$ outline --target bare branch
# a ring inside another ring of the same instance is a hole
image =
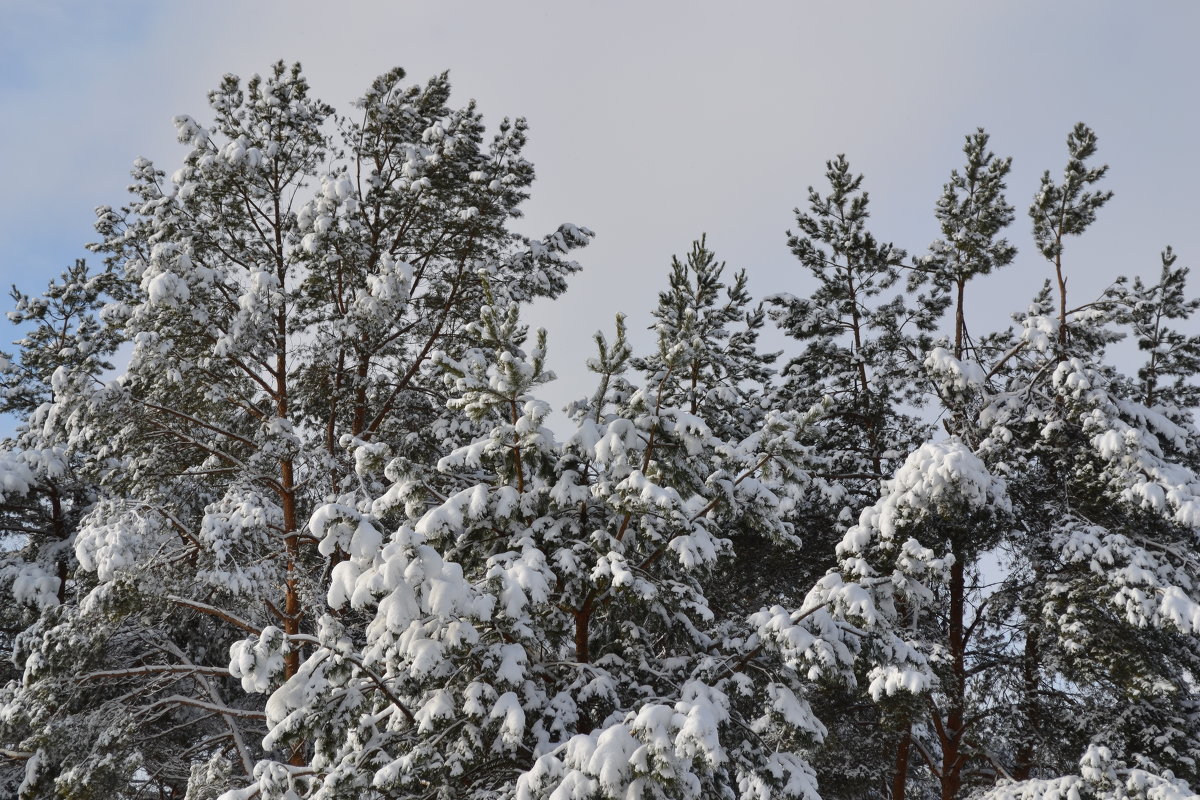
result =
[[[206,604],[172,595],[168,595],[166,599],[178,605],[192,609],[211,616],[219,618],[243,630],[256,635],[261,635],[261,629],[225,611]]]
[[[249,709],[232,708],[225,706],[179,695],[174,695],[157,700],[144,708],[148,709],[163,705],[173,704],[198,708],[223,715],[265,720],[267,716],[263,713]]]

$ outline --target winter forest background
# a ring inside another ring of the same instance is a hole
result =
[[[26,798],[538,798],[1195,797],[1200,781],[1200,430],[1200,293],[1194,275],[1195,104],[1184,103],[1190,9],[1139,15],[1105,4],[1006,7],[765,5],[739,15],[714,7],[372,7],[341,32],[317,4],[219,5],[213,14],[128,3],[103,14],[51,3],[9,14],[0,91],[21,122],[3,131],[9,182],[0,234],[15,326],[0,375],[9,432],[0,459],[0,796]]]

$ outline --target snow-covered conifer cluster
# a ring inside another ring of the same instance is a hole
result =
[[[968,321],[976,281],[1016,260],[1006,182],[1011,166],[977,130],[933,208],[941,236],[917,257],[870,233],[868,194],[843,155],[827,162],[828,188],[812,189],[786,241],[805,274],[756,303],[745,270],[728,273],[703,236],[671,264],[651,320],[657,346],[635,353],[621,313],[586,363],[595,378],[554,428],[544,399],[553,342],[521,321],[526,304],[561,296],[592,231],[569,223],[535,240],[512,231],[533,180],[524,120],[503,120],[489,138],[474,104],[452,105],[446,75],[410,86],[399,68],[379,77],[345,117],[312,96],[299,67],[280,63],[245,82],[228,75],[210,95],[209,118],[176,117],[184,158],[172,174],[138,159],[127,205],[98,209],[100,269],[78,262],[37,297],[14,292],[17,351],[0,364],[3,409],[20,423],[0,453],[0,794],[7,797],[209,800],[775,798],[1188,798],[1200,787],[1200,335],[1186,271],[1168,247],[1152,280],[1118,278],[1100,298],[1068,296],[1072,237],[1085,234],[1109,198],[1092,130],[1075,126],[1061,178],[1045,173],[1031,206],[1033,257],[1045,259],[1048,281],[1008,328],[980,335]],[[1145,364],[1123,373],[1105,349],[1126,335],[1139,345]],[[757,339],[770,318],[790,340],[784,353],[762,352]]]

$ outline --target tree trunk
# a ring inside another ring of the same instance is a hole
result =
[[[1024,728],[1024,737],[1017,751],[1013,773],[1013,778],[1018,781],[1027,780],[1030,776],[1034,765],[1035,757],[1036,734],[1040,724],[1040,709],[1038,699],[1039,688],[1038,671],[1040,657],[1038,632],[1032,626],[1027,630],[1022,662],[1023,696],[1021,706]]]
[[[949,707],[944,726],[942,741],[941,800],[952,800],[957,797],[961,787],[961,774],[965,759],[962,749],[965,714],[965,682],[966,678],[965,659],[965,564],[961,553],[956,552],[950,575],[950,604],[948,626],[948,642],[952,663],[952,679],[950,685],[943,688],[948,693]]]
[[[891,785],[891,800],[904,800],[905,796],[908,768],[912,741],[911,726],[907,724],[897,745],[895,762]]]

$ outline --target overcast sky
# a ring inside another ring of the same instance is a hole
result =
[[[130,163],[143,154],[171,173],[184,155],[170,121],[179,112],[208,121],[205,93],[228,71],[247,77],[278,59],[301,61],[318,96],[344,110],[375,76],[398,63],[415,82],[448,68],[458,101],[476,98],[489,123],[520,114],[531,121],[530,157],[539,172],[521,232],[539,236],[564,220],[589,226],[598,236],[578,257],[585,267],[561,302],[533,309],[531,320],[550,329],[550,364],[562,378],[549,395],[555,405],[592,390],[580,366],[596,329],[611,330],[613,312],[623,309],[638,329],[645,325],[673,253],[682,253],[701,232],[730,267],[747,267],[755,294],[804,293],[808,284],[785,245],[785,233],[810,184],[822,184],[825,159],[845,152],[871,194],[875,234],[917,254],[937,235],[931,208],[950,170],[960,164],[963,135],[985,126],[998,153],[1015,157],[1008,195],[1020,214],[1010,236],[1021,249],[1016,262],[967,301],[996,326],[1025,304],[1049,272],[1032,247],[1026,210],[1042,170],[1062,171],[1066,133],[1080,119],[1095,128],[1116,196],[1087,237],[1067,249],[1072,292],[1082,301],[1122,273],[1156,274],[1160,248],[1173,243],[1184,264],[1200,263],[1196,37],[1200,29],[1200,4],[1185,2],[851,2],[418,2],[77,2],[0,0],[0,156],[5,181],[0,197],[0,278],[33,291],[86,250],[95,205],[122,203]]]

